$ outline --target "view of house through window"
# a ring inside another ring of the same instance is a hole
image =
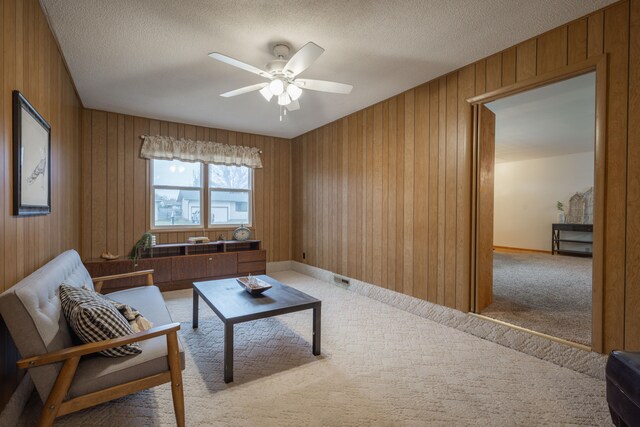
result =
[[[175,160],[152,160],[152,167],[152,222],[154,227],[203,227],[203,221],[208,218],[208,226],[249,224],[251,207],[251,169],[243,166],[231,166],[209,165],[208,169],[204,170],[201,163],[192,163]],[[203,191],[207,178],[202,176],[204,172],[208,174],[208,194]],[[203,201],[205,195],[208,200]]]
[[[246,167],[214,165],[209,165],[208,176],[209,174],[210,214],[209,225],[242,224],[250,224],[250,213],[251,169]]]
[[[174,160],[153,160],[153,223],[155,227],[172,226],[182,227],[187,226],[201,226],[202,222],[200,209],[202,168],[200,163],[191,163]]]

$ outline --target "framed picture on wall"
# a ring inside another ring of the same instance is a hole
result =
[[[12,101],[13,111],[13,189],[14,215],[21,216],[44,215],[51,213],[51,127],[17,89],[13,94]]]

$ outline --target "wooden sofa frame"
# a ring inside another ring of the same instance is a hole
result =
[[[27,369],[49,364],[63,362],[63,366],[45,403],[42,413],[38,422],[38,426],[51,426],[57,417],[65,415],[171,381],[172,397],[177,426],[181,427],[185,426],[183,386],[177,332],[180,328],[180,323],[171,323],[131,335],[99,342],[80,345],[32,357],[22,359],[17,362],[18,367]],[[166,335],[167,345],[169,370],[161,373],[80,396],[68,400],[64,400],[72,382],[81,357],[112,348],[157,337]],[[119,279],[140,276],[147,276],[146,285],[153,285],[153,270],[147,270],[129,273],[100,277],[92,279],[96,292],[100,291],[104,282]]]

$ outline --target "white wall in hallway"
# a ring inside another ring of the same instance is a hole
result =
[[[586,152],[561,156],[500,163],[495,164],[494,233],[494,245],[499,246],[550,251],[551,247],[551,224],[557,221],[557,201],[563,202],[567,212],[570,197],[577,192],[583,192],[594,185],[594,152]],[[587,240],[591,239],[591,234],[575,233],[571,236]]]

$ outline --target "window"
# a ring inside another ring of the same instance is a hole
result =
[[[200,163],[192,163],[173,160],[152,160],[152,223],[154,228],[161,227],[202,227],[201,204],[201,181],[202,167]]]
[[[209,219],[209,225],[214,226],[227,225],[250,224],[250,211],[252,172],[250,168],[242,166],[209,165],[208,170],[210,210]]]
[[[239,225],[240,224],[250,225],[252,177],[252,171],[249,167],[210,165],[204,169],[201,163],[192,163],[175,160],[151,160],[152,205],[151,212],[152,228],[202,228],[205,224],[210,227]]]

